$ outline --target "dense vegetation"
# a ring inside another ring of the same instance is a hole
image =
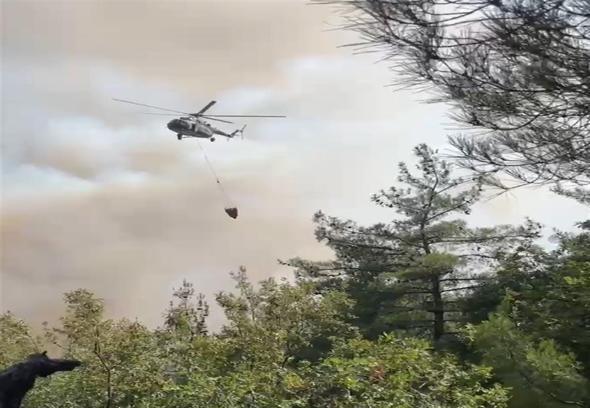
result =
[[[27,399],[27,407],[393,407],[582,407],[590,405],[590,233],[585,222],[577,234],[557,234],[558,248],[550,252],[535,244],[540,227],[531,221],[519,227],[470,228],[463,219],[482,192],[478,179],[467,185],[463,179],[452,177],[450,166],[425,145],[416,147],[418,176],[413,174],[405,164],[400,164],[400,185],[375,195],[374,200],[398,213],[393,223],[362,227],[353,222],[317,214],[317,237],[335,250],[336,258],[329,262],[288,261],[297,268],[295,283],[270,279],[253,286],[242,267],[234,276],[237,291],[217,294],[216,299],[228,319],[219,333],[208,333],[206,321],[210,307],[188,281],[175,291],[160,328],[152,330],[135,321],[105,319],[103,302],[89,291],[78,290],[65,294],[65,312],[58,326],[34,330],[8,312],[0,318],[0,365],[5,366],[43,348],[84,361],[83,369],[41,380]]]
[[[40,380],[25,402],[28,408],[75,408],[304,407],[590,407],[590,220],[581,220],[575,232],[555,233],[556,248],[551,250],[539,244],[541,226],[529,219],[518,226],[469,227],[468,214],[490,185],[508,187],[498,176],[509,176],[523,184],[550,184],[556,192],[588,205],[590,175],[589,92],[590,6],[586,0],[385,1],[379,0],[320,0],[353,10],[350,27],[361,32],[365,42],[359,46],[380,46],[394,61],[403,81],[410,85],[428,85],[453,107],[457,122],[483,132],[453,137],[459,161],[446,161],[425,144],[415,147],[416,171],[401,162],[396,185],[373,196],[375,204],[392,210],[391,221],[365,226],[318,212],[315,217],[317,239],[335,251],[334,259],[320,263],[296,258],[283,262],[295,268],[294,282],[268,280],[253,285],[242,267],[235,275],[236,291],[218,294],[215,300],[226,314],[225,326],[217,333],[207,331],[208,303],[188,281],[175,291],[160,328],[151,329],[136,321],[106,319],[102,300],[82,289],[65,294],[65,313],[56,327],[31,328],[9,312],[0,317],[0,364],[1,368],[43,349],[84,361],[82,369]],[[462,178],[453,173],[453,166],[461,166]]]

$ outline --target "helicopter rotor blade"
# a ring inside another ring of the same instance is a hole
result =
[[[229,124],[233,124],[234,122],[229,121],[221,119],[218,119],[214,117],[211,117],[207,115],[199,115],[198,117],[214,121],[216,121]]]
[[[211,101],[197,113],[192,113],[146,104],[122,99],[112,98],[115,101],[151,108],[173,113],[187,115],[196,118],[202,117],[207,119],[216,121],[226,123],[232,124],[233,122],[228,121],[221,119],[215,119],[218,118],[287,118],[283,115],[219,115],[215,114],[211,115],[203,115],[203,113],[212,107],[217,101]],[[154,112],[146,113],[147,114],[158,114]]]
[[[233,124],[234,122],[229,121],[221,119],[214,118],[210,118],[206,116],[201,115],[197,117],[192,115],[189,116],[192,116],[193,120],[196,118],[202,118],[210,120],[215,121],[221,122],[229,124]],[[142,114],[147,115],[168,116],[178,116],[177,114],[169,113],[149,112],[139,112]]]
[[[286,116],[280,115],[206,115],[209,117],[245,117],[264,118],[286,118]]]
[[[137,102],[113,98],[114,102],[115,101],[141,106],[157,109],[164,111],[172,112],[180,114],[188,115],[192,115],[191,113],[179,111],[171,109],[155,106],[141,103]]]
[[[217,102],[214,100],[212,101],[211,101],[204,107],[198,112],[196,113],[191,114],[195,116],[200,116],[205,112],[211,108]]]
[[[154,115],[169,116],[173,116],[178,117],[178,114],[171,113],[167,113],[149,112],[140,112],[141,114],[148,115]]]

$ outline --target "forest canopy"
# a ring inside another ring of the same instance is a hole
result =
[[[399,184],[372,197],[376,203],[398,213],[394,221],[366,227],[320,213],[315,216],[317,238],[335,251],[335,260],[323,262],[294,259],[287,262],[296,269],[296,281],[268,279],[257,284],[250,282],[244,267],[232,275],[236,284],[235,291],[218,293],[215,300],[227,319],[221,330],[213,333],[208,330],[209,303],[187,280],[175,290],[160,327],[151,329],[137,321],[106,319],[104,301],[83,288],[64,294],[65,311],[57,325],[32,328],[9,312],[0,317],[0,366],[7,366],[45,348],[85,364],[73,372],[41,379],[27,398],[25,407],[319,407],[584,407],[590,403],[590,319],[590,232],[587,223],[581,223],[578,232],[556,234],[557,248],[549,251],[538,243],[540,225],[530,221],[520,226],[470,227],[465,219],[483,188],[476,179],[466,187],[463,179],[452,176],[453,167],[425,144],[415,148],[417,175],[400,163]]]

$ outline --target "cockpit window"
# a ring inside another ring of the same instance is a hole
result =
[[[171,121],[171,125],[178,128],[190,129],[190,124],[183,120],[179,119],[175,119]]]

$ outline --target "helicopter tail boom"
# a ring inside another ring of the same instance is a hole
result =
[[[243,139],[243,134],[244,130],[246,127],[246,125],[245,125],[240,129],[238,129],[231,133],[230,136],[232,138],[239,134]]]

